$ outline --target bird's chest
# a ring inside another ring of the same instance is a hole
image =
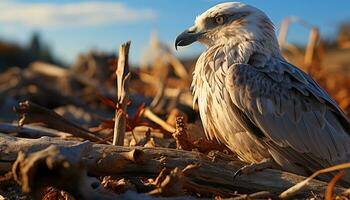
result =
[[[221,142],[228,146],[232,151],[236,152],[240,159],[246,162],[252,163],[261,161],[265,157],[264,153],[266,150],[262,148],[260,144],[249,136],[249,134],[239,122],[240,115],[238,117],[232,108],[232,102],[225,86],[225,73],[223,78],[217,76],[217,73],[211,72],[212,74],[206,76],[203,74],[199,77],[194,77],[193,92],[196,96],[197,101],[202,123],[207,135],[212,139],[216,138]]]
[[[245,63],[245,60],[237,60],[233,57],[230,57],[225,54],[218,52],[209,51],[208,53],[202,54],[197,63],[193,76],[192,90],[194,97],[194,101],[197,101],[200,114],[204,129],[208,137],[212,139],[215,138],[226,145],[240,157],[243,161],[250,162],[258,162],[265,157],[267,152],[256,139],[253,138],[242,125],[241,120],[241,116],[235,112],[234,107],[236,106],[231,99],[233,95],[228,86],[227,80],[239,78],[237,77],[229,77],[229,71],[233,70],[232,67],[236,67],[235,62],[239,62]],[[233,56],[237,54],[232,53]]]
[[[245,130],[240,125],[237,120],[235,115],[231,109],[232,103],[226,87],[225,86],[225,81],[227,69],[223,69],[225,67],[215,68],[207,67],[209,68],[204,68],[197,74],[194,75],[193,86],[193,93],[198,102],[198,106],[200,114],[204,127],[209,135],[212,137],[214,136],[218,138],[219,137],[221,141],[227,141],[230,133],[231,134]],[[219,133],[221,135],[215,135]]]

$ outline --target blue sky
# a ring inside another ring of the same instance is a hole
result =
[[[50,46],[58,58],[70,63],[79,53],[86,52],[91,48],[116,52],[118,47],[123,41],[132,40],[131,59],[133,63],[137,62],[149,41],[151,32],[156,31],[161,40],[172,46],[176,35],[186,28],[192,25],[195,17],[215,4],[226,1],[208,0],[123,0],[94,1],[86,0],[0,0],[0,38],[17,42],[23,45],[27,44],[32,32],[39,31],[44,39]],[[323,37],[331,37],[335,35],[336,29],[340,23],[350,19],[350,0],[331,1],[305,0],[284,1],[280,0],[247,0],[242,2],[255,6],[266,12],[278,28],[281,21],[288,16],[297,16],[311,24],[319,27]],[[305,43],[308,38],[308,30],[295,24],[289,30],[288,41],[299,43]],[[197,54],[204,48],[197,44],[174,53],[178,56],[189,56]]]

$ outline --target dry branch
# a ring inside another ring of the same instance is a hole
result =
[[[149,108],[145,108],[144,113],[143,111],[143,116],[156,123],[159,125],[165,130],[171,133],[173,133],[175,130],[175,128],[162,119],[152,112]]]
[[[311,181],[315,178],[321,174],[333,172],[339,170],[349,169],[350,167],[350,162],[348,163],[344,163],[333,166],[327,168],[321,169],[315,172],[310,176],[304,180],[299,182],[292,187],[286,190],[279,195],[280,198],[283,199],[291,198],[292,197],[301,190],[308,186],[310,182]]]
[[[343,171],[340,172],[334,176],[334,178],[330,181],[328,186],[326,190],[325,197],[326,200],[332,200],[333,198],[333,191],[337,181],[338,181],[345,176],[345,172]]]
[[[50,76],[58,78],[65,78],[68,74],[68,70],[59,66],[43,62],[37,61],[38,62],[34,62],[29,65],[29,70],[32,72],[46,76]]]
[[[81,138],[93,141],[100,141],[101,139],[92,133],[73,123],[67,120],[55,112],[28,101],[19,102],[19,106],[14,108],[16,112],[21,116],[18,122],[19,126],[23,126],[24,124],[35,123],[39,122],[47,125],[48,127],[65,132]]]
[[[58,137],[67,137],[72,135],[70,134],[52,129],[47,128],[39,126],[32,126],[28,125],[20,126],[8,123],[0,123],[0,132],[2,133],[6,133],[10,134],[13,133],[17,133],[19,136],[33,138],[38,138],[43,136]]]
[[[315,51],[318,44],[320,38],[319,35],[319,31],[317,28],[313,27],[312,27],[310,31],[309,40],[309,41],[306,48],[304,59],[304,64],[307,68],[311,67],[312,63],[314,59],[313,59],[315,55]]]
[[[116,76],[116,90],[117,88],[116,95],[117,93],[116,105],[115,118],[113,145],[124,145],[124,138],[126,126],[126,110],[127,104],[129,100],[128,88],[129,82],[131,75],[129,68],[128,61],[128,56],[130,44],[130,40],[128,43],[122,44],[119,50],[118,63],[117,68],[115,72]]]
[[[190,79],[189,73],[187,71],[185,67],[179,59],[175,57],[172,53],[168,52],[166,55],[166,57],[168,61],[173,67],[176,74],[184,81],[189,81]]]
[[[150,109],[156,109],[157,107],[161,102],[164,98],[164,93],[166,86],[166,80],[163,80],[163,82],[160,78],[152,77],[152,80],[155,88],[159,89],[158,90],[152,101],[150,105]]]
[[[192,164],[200,164],[199,168],[191,172],[187,177],[191,182],[196,183],[199,187],[210,188],[224,192],[231,192],[238,191],[242,193],[249,193],[263,191],[269,191],[275,196],[284,190],[303,180],[303,177],[289,173],[271,169],[249,175],[242,175],[234,180],[234,172],[242,166],[241,162],[234,160],[232,156],[227,156],[220,154],[214,154],[211,158],[201,153],[171,149],[161,148],[141,148],[131,153],[134,148],[110,145],[81,143],[72,141],[67,141],[45,137],[38,139],[23,139],[6,136],[1,134],[0,137],[0,163],[13,163],[16,159],[18,152],[21,151],[29,153],[44,149],[51,145],[55,145],[60,148],[65,148],[68,152],[73,153],[79,146],[84,147],[81,157],[87,167],[89,174],[100,175],[110,175],[134,177],[157,177],[160,172],[163,168],[174,169],[177,167],[183,169]],[[305,189],[298,194],[304,197],[308,196],[311,190],[318,193],[324,193],[327,183],[320,181],[312,180]],[[334,192],[341,192],[346,189],[337,186]]]

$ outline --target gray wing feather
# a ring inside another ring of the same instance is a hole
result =
[[[350,149],[349,122],[345,115],[330,96],[310,77],[299,69],[283,60],[275,59],[267,63],[266,66],[258,68],[247,64],[236,64],[229,69],[226,78],[226,88],[229,93],[232,102],[248,116],[252,123],[256,126],[275,144],[281,148],[291,148],[296,152],[312,158],[325,165],[334,164],[350,160]]]

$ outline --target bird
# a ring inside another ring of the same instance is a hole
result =
[[[275,33],[274,25],[267,15],[258,8],[239,2],[228,2],[215,5],[203,13],[196,17],[194,25],[184,31],[177,36],[175,42],[175,48],[198,42],[207,47],[199,57],[195,65],[191,87],[194,104],[198,104],[199,113],[206,135],[210,139],[215,139],[225,145],[237,155],[239,159],[250,165],[270,166],[264,164],[273,162],[279,169],[302,175],[308,175],[319,169],[350,161],[350,122],[345,113],[322,87],[310,76],[300,69],[286,60],[282,55]]]

